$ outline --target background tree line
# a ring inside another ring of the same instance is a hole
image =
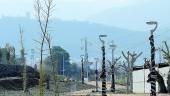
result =
[[[7,43],[4,48],[0,48],[0,64],[16,64],[16,59],[15,50],[14,46],[11,46],[11,45]]]

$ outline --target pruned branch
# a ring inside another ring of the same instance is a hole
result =
[[[144,53],[142,52],[140,53],[135,57],[138,58]]]
[[[129,54],[128,55],[127,57],[123,51],[122,50],[122,54],[125,59],[128,60],[129,56]],[[129,50],[128,52],[129,53]]]
[[[164,56],[164,60],[165,58],[168,62],[169,64],[170,61],[170,55],[169,46],[168,46],[166,41],[164,41],[165,49],[162,48],[161,52],[162,51]]]
[[[124,72],[128,72],[128,67],[124,61],[123,60],[123,64],[119,65],[121,67],[126,71]]]
[[[120,59],[121,59],[121,56],[117,58],[113,61],[114,67],[117,63]]]
[[[112,66],[112,62],[109,60],[106,61],[108,62],[110,66]]]

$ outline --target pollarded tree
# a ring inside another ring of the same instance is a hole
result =
[[[136,62],[137,58],[140,58],[138,57],[142,55],[142,52],[138,54],[134,53],[136,52],[131,53],[128,51],[126,56],[125,54],[122,50],[122,54],[125,59],[126,59],[128,66],[128,74],[127,78],[129,79],[127,83],[129,88],[127,88],[128,90],[127,91],[132,93],[133,91],[133,75],[132,75],[134,63]]]
[[[112,81],[111,86],[111,92],[115,92],[115,66],[120,59],[121,57],[114,59],[113,62],[112,62],[108,60],[109,63],[111,68]]]

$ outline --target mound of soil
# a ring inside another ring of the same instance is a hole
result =
[[[0,64],[0,87],[1,89],[10,90],[18,90],[22,89],[23,81],[23,68],[25,68],[21,65],[4,64]],[[27,87],[32,87],[39,84],[39,72],[35,70],[33,70],[35,69],[29,66],[26,66],[27,82]]]

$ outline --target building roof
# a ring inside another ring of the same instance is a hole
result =
[[[141,65],[143,66],[135,66],[133,67],[133,71],[136,71],[144,69],[149,69],[147,68],[149,67],[145,66]],[[155,67],[161,68],[170,66],[168,63],[160,63],[155,65],[157,66]]]

